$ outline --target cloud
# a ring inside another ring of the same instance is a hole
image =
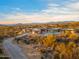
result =
[[[77,6],[79,6],[79,2],[74,2],[76,3],[72,3],[66,6],[70,8],[71,8],[71,9],[79,11],[79,7]]]
[[[53,22],[57,22],[57,21],[79,21],[79,7],[78,6],[79,6],[79,1],[78,0],[69,0],[72,1],[72,2],[66,3],[64,5],[60,5],[61,4],[51,3],[49,2],[47,6],[49,8],[45,9],[38,12],[30,13],[29,15],[28,13],[25,12],[16,12],[16,13],[11,13],[11,14],[3,14],[4,16],[2,18],[0,17],[0,19],[3,19],[5,22],[4,23],[6,23],[6,22],[8,23],[7,21],[9,21],[9,23],[11,22],[12,23],[13,20],[13,23],[33,23],[33,22],[40,22],[40,23],[44,23],[44,22],[52,22],[53,21]],[[20,8],[15,8],[18,11],[18,10],[22,10]],[[51,1],[51,0],[50,0]],[[74,1],[74,2],[73,2]],[[1,15],[2,15],[2,14]]]
[[[74,15],[75,14],[79,14],[79,6],[78,8],[79,4],[79,1],[76,0],[76,2],[67,3],[63,5],[50,3],[48,5],[48,9],[42,11],[45,13],[51,14],[49,13],[56,15],[54,14],[62,15],[60,14],[64,15],[66,14],[67,16],[67,14],[70,15],[68,14]],[[72,1],[73,0],[71,0],[71,1]]]
[[[6,20],[10,22],[13,21],[15,23],[31,23],[35,22],[36,24],[36,22],[41,23],[50,22],[54,21],[52,22],[61,21],[67,21],[71,20],[78,19],[79,17],[78,15],[60,15],[52,16],[48,15],[34,14],[29,14],[31,15],[20,13],[15,13],[17,14],[10,15],[10,14],[5,16],[4,20]]]

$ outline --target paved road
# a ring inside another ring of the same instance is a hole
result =
[[[6,50],[11,57],[11,59],[28,59],[24,54],[20,47],[16,44],[12,43],[13,39],[14,38],[10,38],[5,40],[4,41],[3,45]]]

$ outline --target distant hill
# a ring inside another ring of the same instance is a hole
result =
[[[67,23],[76,22],[78,21],[61,21],[59,22],[48,22],[48,24],[60,24]]]
[[[18,25],[16,26],[21,25],[35,25],[39,24],[37,25],[42,24],[59,24],[70,23],[79,22],[79,21],[59,21],[57,22],[53,22],[41,23],[23,23],[11,24],[0,24],[0,26],[15,26]]]

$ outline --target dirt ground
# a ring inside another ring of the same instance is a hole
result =
[[[19,45],[22,49],[25,54],[28,58],[29,59],[41,59],[41,55],[40,52],[38,52],[34,47],[33,49],[33,45],[27,45],[21,42]]]

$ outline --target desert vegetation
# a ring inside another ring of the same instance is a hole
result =
[[[19,24],[12,26],[5,26],[7,25],[3,26],[0,26],[0,42],[2,42],[4,38],[11,37],[15,37],[24,33],[29,33],[31,32],[33,28],[39,28],[37,29],[42,28],[48,29],[53,28],[69,29],[76,29],[74,30],[69,31],[71,30],[65,30],[61,31],[61,33],[57,35],[51,34],[45,35],[47,36],[36,34],[38,35],[32,35],[32,34],[28,36],[25,36],[29,38],[26,38],[24,37],[20,38],[16,38],[16,39],[19,45],[19,43],[18,41],[22,41],[22,42],[27,44],[30,45],[30,44],[34,45],[34,49],[38,50],[39,51],[41,55],[41,59],[79,59],[79,28],[78,30],[79,26],[79,22],[68,22],[66,23],[62,24],[64,23],[59,23],[51,24],[53,23],[49,24],[51,23],[47,24]]]
[[[61,33],[58,35],[52,35],[50,34],[46,36],[39,36],[39,35],[31,37],[30,35],[30,38],[23,41],[25,44],[28,39],[28,42],[31,42],[28,44],[32,44],[36,47],[33,49],[37,48],[35,49],[39,51],[41,55],[41,59],[79,59],[79,36],[77,32],[67,31],[63,32],[65,33]]]

